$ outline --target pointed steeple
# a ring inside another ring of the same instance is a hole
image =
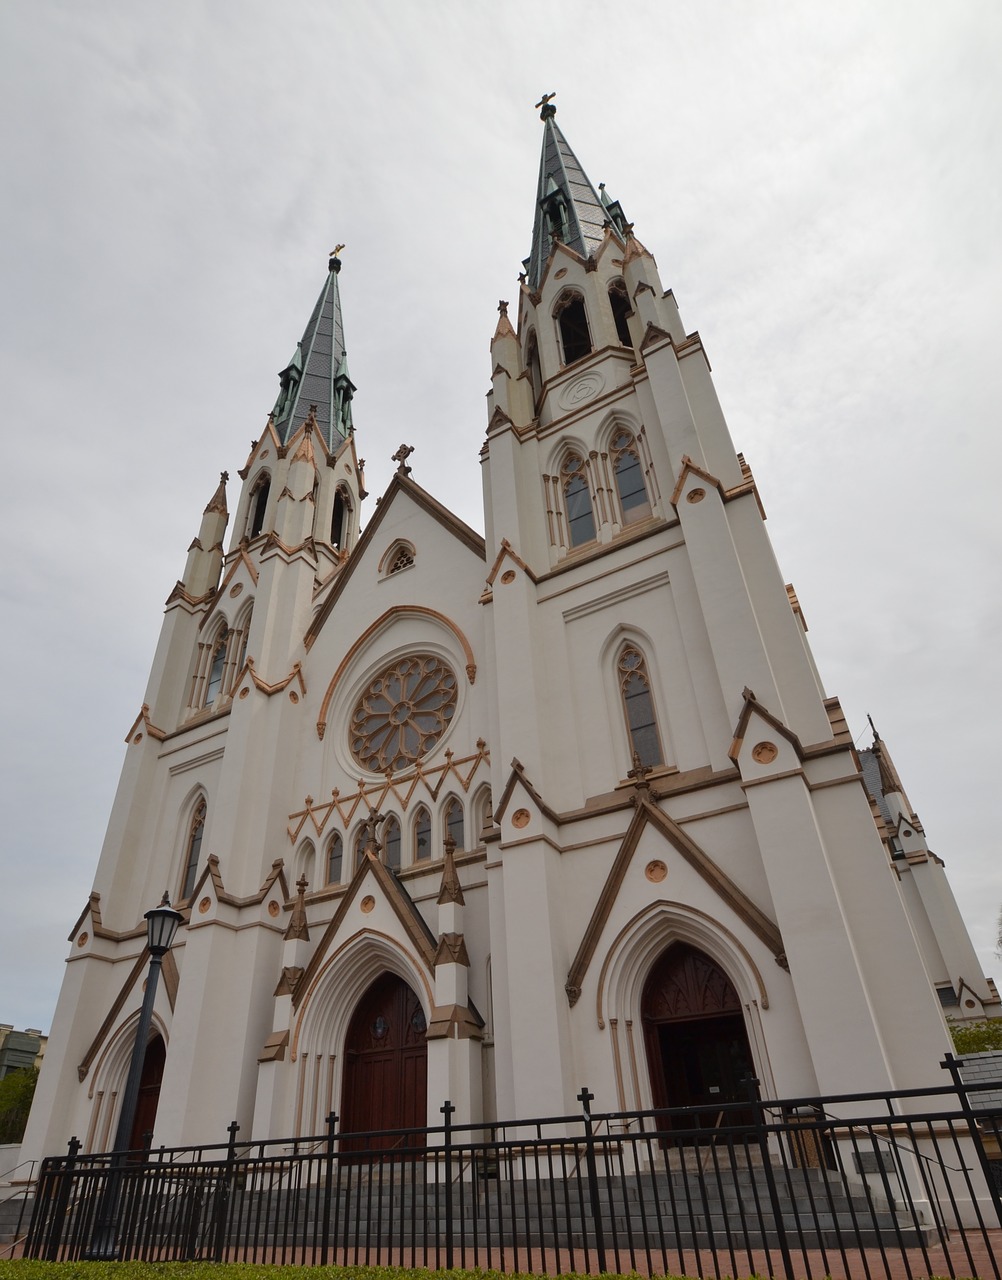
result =
[[[315,406],[317,429],[330,451],[335,452],[352,431],[351,404],[354,387],[348,375],[338,283],[341,264],[336,249],[330,258],[328,274],[303,336],[286,368],[280,373],[281,389],[272,414],[273,423],[284,445],[302,428],[310,412],[311,406]]]
[[[524,263],[530,289],[538,289],[554,240],[558,240],[587,259],[602,243],[605,224],[611,222],[619,230],[617,215],[622,216],[617,202],[604,202],[590,181],[555,121],[556,110],[551,101],[553,94],[545,96],[540,104],[544,133],[539,174],[531,253]]]

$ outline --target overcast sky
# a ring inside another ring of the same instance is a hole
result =
[[[701,332],[735,442],[754,468],[782,571],[798,592],[827,691],[838,696],[861,745],[872,714],[954,888],[989,973],[1002,881],[995,822],[1002,531],[999,502],[1002,304],[1002,7],[994,0],[595,3],[203,0],[4,0],[0,5],[0,281],[6,488],[2,577],[3,786],[0,1021],[49,1030],[70,929],[88,895],[131,725],[140,707],[165,603],[222,469],[237,478],[322,284],[329,248],[345,241],[341,287],[358,444],[373,495],[387,484],[400,441],[414,445],[413,476],[476,528],[482,528],[479,466],[497,299],[515,297],[521,260],[529,250],[541,126],[532,103],[554,89],[559,122],[590,176],[619,198],[679,302],[686,327]]]

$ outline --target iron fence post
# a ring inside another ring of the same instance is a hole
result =
[[[64,1167],[59,1170],[58,1189],[53,1210],[47,1225],[44,1258],[52,1261],[57,1260],[63,1225],[65,1221],[72,1193],[73,1175],[76,1163],[76,1158],[81,1148],[82,1144],[74,1134],[69,1141],[67,1155]],[[35,1221],[43,1207],[40,1191],[46,1164],[54,1163],[47,1160],[43,1163],[36,1186],[36,1201],[29,1230],[29,1240],[34,1230]]]
[[[971,1139],[978,1156],[989,1194],[1000,1226],[1002,1226],[1002,1199],[982,1141],[977,1114],[971,1105],[967,1088],[961,1073],[961,1061],[951,1052],[947,1052],[940,1066],[950,1072],[953,1085],[970,1132]]]
[[[763,1168],[771,1207],[779,1241],[779,1247],[783,1261],[784,1273],[788,1280],[795,1280],[795,1272],[784,1226],[781,1205],[773,1167],[768,1147],[768,1131],[757,1078],[749,1076],[742,1081],[747,1091],[754,1118],[754,1125],[763,1162]]]
[[[336,1125],[338,1118],[333,1109],[328,1115],[326,1121],[327,1126],[324,1201],[322,1224],[321,1266],[328,1266],[328,1258],[331,1212],[331,1199],[334,1177],[334,1149]]]
[[[225,1167],[217,1187],[213,1212],[213,1260],[220,1263],[223,1259],[226,1245],[226,1231],[228,1207],[236,1157],[236,1135],[239,1131],[240,1127],[237,1121],[233,1120],[228,1127],[228,1144]]]
[[[604,1237],[595,1153],[595,1142],[589,1105],[594,1098],[587,1086],[583,1086],[577,1097],[582,1106],[586,1146],[586,1164],[589,1187],[589,1197],[596,1233],[596,1250],[600,1274],[607,1273]]]
[[[452,1159],[452,1128],[451,1119],[456,1107],[447,1099],[441,1108],[444,1120],[445,1190],[446,1229],[446,1265],[449,1270],[453,1269],[454,1255],[453,1232]]]

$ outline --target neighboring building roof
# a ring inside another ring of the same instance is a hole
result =
[[[351,399],[355,389],[348,376],[338,279],[341,263],[337,256],[331,256],[327,277],[302,337],[288,365],[280,374],[281,389],[272,414],[273,422],[283,444],[287,444],[305,423],[311,408],[315,406],[317,425],[330,451],[335,452],[351,432]]]
[[[35,1066],[48,1040],[38,1029],[29,1028],[24,1031],[17,1031],[9,1024],[0,1024],[0,1079],[14,1071]]]
[[[537,289],[554,243],[547,207],[558,206],[564,211],[564,231],[559,240],[586,259],[598,249],[603,240],[605,223],[610,221],[610,214],[555,121],[555,108],[547,102],[540,115],[545,123],[530,257],[524,262],[530,288]]]

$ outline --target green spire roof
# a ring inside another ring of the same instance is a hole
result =
[[[341,260],[332,255],[327,277],[304,333],[288,365],[280,374],[281,389],[272,414],[274,424],[283,443],[287,443],[306,421],[312,405],[316,407],[316,422],[328,448],[335,452],[352,431],[351,400],[355,389],[348,375],[338,283]]]
[[[531,253],[524,263],[530,288],[537,289],[555,239],[559,239],[569,248],[587,259],[602,243],[605,222],[610,221],[609,213],[555,121],[555,109],[549,101],[544,99],[541,117],[545,124],[538,183]]]

